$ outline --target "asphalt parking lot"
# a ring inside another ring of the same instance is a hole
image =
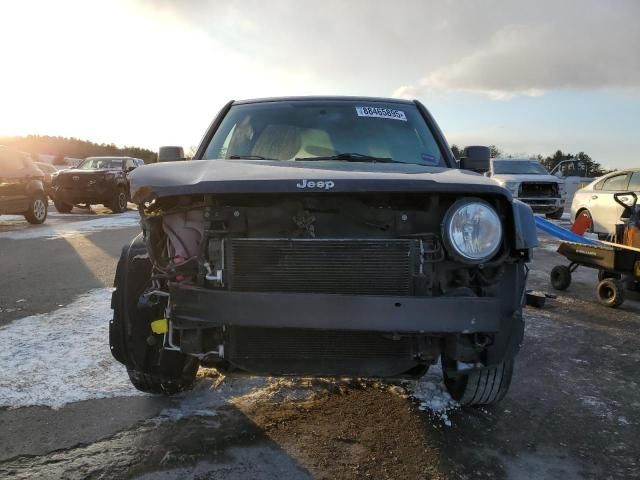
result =
[[[201,369],[195,390],[170,399],[139,394],[130,387],[123,368],[109,356],[106,329],[109,318],[109,292],[120,248],[137,233],[135,211],[117,217],[99,209],[94,212],[75,210],[72,215],[53,214],[44,226],[29,226],[18,218],[0,217],[0,308],[0,367],[0,478],[150,478],[173,479],[307,478],[570,479],[640,479],[640,301],[631,298],[617,310],[601,307],[595,299],[596,272],[579,269],[569,290],[560,293],[542,309],[526,308],[526,334],[510,392],[500,406],[460,409],[447,400],[436,370],[420,382],[392,383],[356,380],[225,378],[213,370]],[[544,237],[531,266],[528,288],[549,292],[548,271],[564,259],[554,252],[556,243]]]

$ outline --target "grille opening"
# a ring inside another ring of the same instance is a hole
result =
[[[542,183],[526,182],[521,184],[520,191],[520,195],[527,197],[554,197],[558,196],[558,185],[555,183]]]

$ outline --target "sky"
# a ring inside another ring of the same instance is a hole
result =
[[[163,0],[57,1],[0,0],[0,135],[49,134],[156,149],[161,145],[183,145],[186,150],[197,144],[216,113],[228,100],[285,95],[361,95],[420,99],[433,114],[451,144],[494,144],[512,155],[551,154],[558,149],[574,153],[585,151],[607,168],[639,167],[640,144],[640,0],[540,0],[534,1],[494,0],[269,0]]]

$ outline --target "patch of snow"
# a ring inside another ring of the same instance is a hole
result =
[[[536,249],[540,249],[545,250],[551,252],[557,253],[560,243],[558,242],[552,242],[542,241],[544,242],[539,242],[538,248],[537,246]]]
[[[193,390],[181,393],[171,398],[176,402],[173,407],[164,409],[155,420],[159,422],[168,421],[175,421],[189,417],[217,417],[217,409],[226,404],[233,399],[261,388],[271,380],[267,378],[241,376],[237,377],[225,377],[214,370],[201,368],[198,373],[198,379]]]
[[[459,405],[456,401],[451,398],[442,379],[442,371],[440,363],[430,368],[428,373],[418,381],[405,382],[405,386],[409,392],[409,396],[418,402],[420,410],[427,411],[440,420],[444,425],[448,426],[452,425],[449,414],[452,410],[458,409]]]
[[[69,402],[108,397],[141,395],[130,383],[125,368],[112,357],[108,342],[108,325],[112,314],[110,307],[111,289],[97,289],[83,295],[67,306],[46,314],[39,314],[16,320],[0,329],[0,364],[3,370],[0,380],[0,407],[18,407],[40,405],[58,408]]]
[[[201,368],[198,373],[198,379],[193,390],[172,397],[175,403],[171,408],[164,409],[154,421],[159,423],[167,421],[175,421],[190,417],[214,417],[218,415],[217,410],[224,405],[232,404],[243,408],[262,403],[279,404],[304,401],[333,389],[341,382],[334,379],[288,377],[284,378],[274,377],[231,376],[226,377],[212,369]]]
[[[617,419],[618,423],[622,425],[628,425],[631,423],[623,416],[619,416]]]
[[[96,219],[76,221],[58,224],[49,224],[45,223],[41,225],[29,225],[22,229],[0,232],[0,238],[6,238],[14,240],[19,240],[41,238],[53,239],[56,238],[66,238],[105,230],[118,229],[139,226],[139,214],[134,211],[130,211],[117,215],[106,215]]]

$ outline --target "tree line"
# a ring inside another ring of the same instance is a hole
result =
[[[29,136],[0,137],[0,145],[5,145],[30,154],[54,155],[54,163],[64,163],[64,157],[77,158],[85,158],[91,156],[127,156],[141,159],[146,163],[156,162],[157,152],[143,148],[131,146],[118,147],[114,144],[96,143],[71,137],[36,135],[27,135]]]
[[[584,152],[580,152],[576,154],[566,153],[561,150],[558,150],[552,155],[544,157],[540,154],[528,156],[528,159],[537,160],[549,171],[556,167],[561,162],[567,160],[579,160],[583,165],[586,172],[589,177],[597,177],[608,173],[608,170],[602,168],[600,164],[592,159],[589,155]],[[495,145],[490,145],[490,150],[491,158],[513,158]],[[456,159],[459,159],[463,154],[464,149],[454,144],[451,148]]]

